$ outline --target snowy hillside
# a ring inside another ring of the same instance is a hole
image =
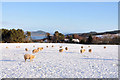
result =
[[[2,75],[0,75],[0,77],[7,78],[118,78],[118,46],[116,45],[91,45],[88,47],[89,45],[72,44],[48,43],[2,43],[1,45],[0,43],[0,48],[1,50],[0,55],[2,55],[2,59],[0,59],[0,64],[1,62],[2,66],[0,66],[2,70]],[[32,54],[36,56],[36,57],[31,63],[28,59],[26,63],[24,59],[24,54],[26,54],[27,53]],[[36,48],[41,47],[45,48],[43,50],[38,52],[38,53],[33,54],[32,51],[34,49],[38,49]],[[80,51],[82,45],[84,50],[85,48],[85,52],[81,54]],[[59,52],[60,47],[61,45],[64,50],[63,52]],[[88,52],[89,49],[92,49],[92,53]],[[25,52],[25,48],[27,48],[30,50],[26,51]],[[68,47],[68,49],[66,52],[65,47]],[[16,48],[16,46],[20,46],[20,48]],[[106,46],[106,49],[104,49],[104,46]],[[54,47],[51,46],[54,45]],[[48,46],[48,48],[45,47]]]

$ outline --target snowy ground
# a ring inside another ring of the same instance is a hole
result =
[[[2,57],[2,59],[0,59],[0,64],[2,64],[2,66],[0,66],[2,70],[2,75],[0,75],[0,77],[5,78],[118,78],[118,47],[117,45],[90,45],[90,48],[87,46],[89,45],[83,45],[85,50],[87,50],[82,54],[81,55],[80,50],[82,45],[78,44],[69,44],[51,43],[9,43],[2,43],[0,46],[1,51],[0,54]],[[34,54],[36,57],[31,63],[28,59],[26,63],[24,60],[24,54],[28,53],[31,54],[33,49],[37,48],[40,47],[44,47],[43,51],[39,51],[38,53]],[[65,51],[65,50],[61,53],[59,52],[60,46],[63,46],[63,50],[66,47],[68,47],[68,51]],[[92,53],[89,53],[88,50],[89,49],[92,49]],[[25,49],[25,48],[27,48],[30,50],[26,52]],[[16,48],[16,46],[20,46],[20,48]],[[102,48],[105,46],[106,46],[106,49]],[[47,44],[49,47],[47,48],[46,49]],[[54,47],[52,47],[50,46],[54,45]],[[35,45],[35,47],[32,46]]]

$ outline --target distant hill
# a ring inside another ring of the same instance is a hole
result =
[[[33,40],[37,40],[46,38],[46,34],[47,32],[40,30],[36,31],[30,31],[31,33],[31,37]]]
[[[120,30],[112,30],[114,31],[110,31],[100,32],[98,33],[94,31],[86,33],[75,33],[65,34],[65,36],[69,35],[78,34],[80,36],[84,37],[88,37],[90,35],[98,35],[111,34],[116,34],[120,33]],[[31,36],[33,40],[34,38],[34,40],[46,38],[46,34],[47,32],[40,30],[36,31],[31,31]]]
[[[107,34],[116,34],[120,33],[120,30],[116,30],[112,31],[108,31],[99,33],[94,34],[96,35],[100,35]]]
[[[79,36],[88,37],[90,35],[98,35],[111,34],[116,34],[120,33],[120,30],[113,30],[115,31],[111,31],[99,32],[100,33],[94,32],[82,33],[76,33],[66,34],[66,36],[69,35],[78,34]]]
[[[38,31],[31,31],[31,36],[45,36],[47,32],[40,30]]]

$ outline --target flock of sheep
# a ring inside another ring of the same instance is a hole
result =
[[[26,54],[24,55],[25,63],[27,59],[30,59],[31,62],[34,57],[35,59],[35,55],[30,54]],[[43,50],[43,47],[39,47],[36,49],[32,50],[32,52],[33,54]],[[59,49],[59,52],[63,52],[63,49]],[[68,50],[68,47],[65,47],[65,50]],[[25,48],[26,51],[28,51],[28,48]],[[54,45],[51,46],[54,47]],[[48,46],[45,47],[48,48]],[[62,48],[62,46],[59,47]],[[35,47],[34,45],[33,47]]]
[[[29,54],[26,54],[24,55],[25,63],[27,59],[30,59],[30,62],[33,61],[31,60],[35,58],[35,55]],[[43,50],[43,47],[39,47],[36,49],[32,50],[32,53],[34,54],[38,52]],[[80,53],[83,53],[87,50],[83,49],[83,46],[82,46],[81,45]],[[64,50],[61,45],[59,51],[59,52],[63,52]],[[91,53],[92,51],[92,49],[90,49],[87,51]],[[30,49],[26,48],[25,47],[25,51],[28,51]],[[65,50],[68,50],[68,47],[65,47]],[[16,48],[20,48],[20,46],[16,46]],[[104,46],[104,50],[106,47],[107,46]],[[54,45],[51,46],[54,47]],[[45,47],[48,48],[48,46]],[[89,48],[91,47],[89,46],[88,46]],[[34,45],[33,47],[35,47]],[[6,48],[8,48],[7,46]]]

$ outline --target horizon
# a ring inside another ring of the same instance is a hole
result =
[[[115,29],[113,30],[101,31],[100,32],[94,31],[82,32],[77,32],[79,33],[73,32],[74,33],[67,32],[69,33],[64,33],[60,32],[60,33],[65,34],[75,34],[82,33],[80,34],[84,33],[88,33],[92,32],[101,33],[105,32],[116,31],[120,30],[120,29]],[[54,34],[54,32],[52,32],[52,33],[41,30],[36,30],[34,31],[29,31],[29,32],[33,32],[42,31],[46,33]],[[25,32],[27,32],[27,31],[22,30]],[[3,28],[1,29],[5,29],[7,28]],[[14,29],[15,29],[15,28],[11,28]],[[17,28],[19,29],[21,28]],[[8,30],[10,30],[9,28]],[[56,29],[56,31],[57,31],[57,30]],[[58,30],[58,32],[59,32],[59,31]],[[16,30],[17,30],[17,29],[16,29]]]
[[[118,30],[118,3],[116,2],[3,2],[2,7],[2,12],[3,16],[2,17],[3,19],[2,24],[2,28],[12,29],[13,28],[17,29],[19,28],[24,30],[25,31],[36,31],[41,30],[46,32],[53,33],[56,31],[58,31],[65,34],[68,33],[84,33],[93,31],[98,32],[110,31],[114,30]]]

